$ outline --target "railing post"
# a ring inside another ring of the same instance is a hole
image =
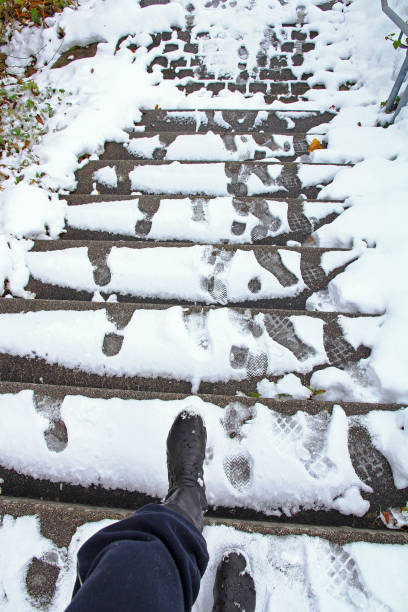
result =
[[[406,57],[402,65],[385,107],[385,111],[389,112],[393,106],[397,97],[399,91],[403,83],[408,72],[408,48]],[[381,0],[381,4],[382,10],[401,31],[401,35],[404,34],[408,37],[408,24],[394,11],[388,6],[388,0]],[[391,122],[392,124],[398,115],[401,109],[408,101],[408,86],[407,86],[399,102],[395,113]]]
[[[381,4],[383,12],[395,23],[402,32],[408,36],[408,24],[394,11],[388,6],[388,0],[381,0]]]
[[[399,103],[395,113],[392,119],[392,124],[396,118],[403,107],[404,106],[408,103],[408,84],[403,94],[402,95]]]
[[[406,56],[401,68],[394,85],[389,96],[387,103],[385,107],[385,112],[389,112],[394,104],[395,100],[402,85],[404,81],[406,75],[408,71],[408,50]]]

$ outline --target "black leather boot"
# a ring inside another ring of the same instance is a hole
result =
[[[183,410],[176,418],[170,430],[167,440],[167,459],[169,491],[163,504],[188,519],[202,532],[203,526],[203,514],[207,507],[203,477],[203,464],[206,446],[206,429],[200,416]]]
[[[252,576],[246,571],[246,559],[239,553],[232,552],[223,558],[217,569],[213,592],[214,598],[213,612],[255,612],[256,602],[256,595],[254,582]]]

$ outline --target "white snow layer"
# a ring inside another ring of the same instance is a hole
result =
[[[0,191],[0,231],[5,234],[19,238],[57,238],[63,230],[65,222],[66,201],[58,199],[57,194],[50,194],[45,190],[33,185],[29,185],[23,182],[11,187],[4,191]]]
[[[118,353],[112,356],[105,355],[102,350],[105,335],[118,331],[104,309],[93,311],[76,311],[62,310],[4,314],[0,315],[0,351],[15,355],[35,356],[72,368],[78,368],[97,374],[160,377],[190,381],[195,393],[201,381],[213,381],[241,380],[256,375],[260,366],[266,375],[279,375],[290,372],[307,373],[316,366],[327,364],[328,360],[323,343],[323,319],[301,315],[290,316],[290,320],[300,341],[307,345],[309,351],[298,358],[295,353],[270,337],[265,328],[264,314],[259,313],[253,319],[262,333],[256,337],[250,332],[246,315],[227,308],[187,313],[180,305],[164,309],[136,309],[125,329],[118,332],[124,338]],[[234,346],[246,351],[246,357],[243,363],[234,363]],[[72,329],[77,330],[73,342]]]
[[[256,612],[278,610],[285,612],[296,610],[331,612],[348,612],[352,610],[363,610],[405,612],[408,593],[405,575],[401,569],[408,563],[408,547],[400,545],[382,545],[360,542],[339,546],[321,538],[306,536],[267,536],[239,531],[231,527],[205,527],[204,534],[208,547],[210,559],[193,612],[207,612],[213,607],[213,588],[217,567],[228,552],[238,552],[245,556],[248,572],[253,576],[257,597]],[[74,535],[68,548],[58,547],[40,534],[39,519],[35,516],[24,516],[16,519],[6,515],[0,526],[0,589],[2,610],[9,612],[36,612],[39,604],[31,600],[26,589],[25,579],[29,563],[34,557],[43,558],[60,568],[56,592],[49,610],[53,612],[64,610],[70,601],[76,573],[76,555],[81,545],[99,530],[115,521],[105,520],[81,525]]]
[[[60,250],[30,252],[26,254],[25,261],[32,277],[45,283],[91,292],[102,290],[106,293],[114,293],[144,297],[175,299],[224,304],[252,299],[269,299],[283,297],[294,297],[307,288],[302,279],[300,269],[300,253],[279,248],[278,253],[285,268],[294,275],[293,284],[285,288],[275,275],[259,264],[253,252],[239,249],[235,252],[221,251],[221,261],[210,263],[214,248],[196,245],[188,247],[166,247],[144,248],[112,247],[106,261],[111,274],[111,281],[102,287],[94,282],[93,267],[89,259],[87,247],[78,247]],[[217,282],[213,290],[208,290],[208,280],[215,275]],[[251,281],[257,281],[257,289],[254,293],[249,288]]]
[[[143,138],[133,138],[124,145],[131,155],[142,158],[152,158],[155,150],[159,149],[165,151],[163,159],[175,161],[179,160],[194,161],[240,161],[251,160],[255,158],[255,152],[264,154],[264,159],[270,159],[277,155],[284,157],[294,155],[293,136],[281,135],[271,135],[267,144],[263,145],[258,144],[253,135],[239,135],[227,136],[228,140],[223,136],[210,131],[206,134],[180,135],[175,137],[174,141],[167,146],[160,143],[159,135]]]
[[[12,467],[21,473],[58,482],[134,490],[162,498],[168,490],[165,453],[167,434],[176,415],[185,407],[203,415],[208,434],[207,453],[204,470],[208,499],[211,504],[245,507],[271,514],[292,515],[300,509],[335,509],[344,514],[365,515],[370,505],[360,494],[372,490],[358,478],[352,465],[348,448],[348,420],[341,406],[335,406],[331,414],[324,410],[313,416],[301,411],[291,416],[280,414],[259,403],[249,410],[237,400],[224,409],[193,396],[179,401],[98,399],[81,396],[66,396],[62,402],[60,415],[67,429],[68,441],[55,452],[47,444],[48,417],[36,410],[32,391],[23,391],[15,395],[5,394],[0,396],[2,423],[0,434],[0,463],[5,467]],[[397,464],[400,478],[408,478],[405,452],[400,443],[390,460],[392,466]],[[245,421],[234,438],[230,438],[230,422],[239,421]],[[389,458],[391,440],[383,439],[383,451]],[[388,430],[391,434],[397,430],[397,421],[390,420]]]
[[[246,215],[239,215],[233,205],[233,197],[202,198],[197,202],[189,198],[161,199],[158,211],[154,214],[148,238],[156,240],[187,240],[208,243],[221,242],[225,240],[232,243],[252,242],[251,232],[259,224],[259,220],[251,211]],[[135,236],[135,223],[145,217],[138,207],[138,199],[131,200],[91,203],[68,207],[66,214],[67,225],[72,228],[106,231],[131,236]],[[267,199],[265,203],[275,223],[265,228],[267,236],[271,237],[290,232],[287,216],[288,206],[286,202]],[[319,214],[326,216],[332,212],[331,205],[319,202],[316,207],[310,208],[311,219],[317,219]],[[234,235],[231,228],[234,221],[245,224],[242,234]],[[197,205],[201,211],[197,216],[193,211]],[[310,203],[305,202],[305,207]]]
[[[370,0],[356,0],[348,6],[338,3],[329,11],[320,11],[315,0],[304,0],[302,9],[296,1],[259,0],[255,5],[237,1],[236,6],[206,8],[201,0],[195,6],[195,21],[193,33],[208,30],[212,38],[200,41],[200,49],[213,71],[234,76],[237,69],[237,57],[245,53],[248,70],[256,65],[256,57],[268,26],[275,25],[277,38],[284,40],[283,22],[304,21],[303,31],[318,31],[314,49],[304,54],[304,65],[290,68],[300,77],[302,72],[311,72],[310,84],[325,83],[327,89],[312,89],[303,96],[307,100],[284,106],[286,111],[335,108],[338,113],[332,122],[310,132],[324,131],[328,147],[313,152],[310,157],[316,163],[355,162],[356,166],[333,172],[308,166],[302,169],[304,181],[333,180],[320,193],[320,198],[347,199],[345,205],[332,206],[341,215],[317,231],[314,236],[317,245],[347,247],[364,242],[375,248],[367,250],[329,285],[327,297],[310,299],[310,307],[353,312],[387,313],[372,354],[373,377],[348,372],[352,384],[347,391],[347,399],[373,399],[372,385],[381,388],[381,398],[391,401],[408,401],[406,334],[408,328],[407,293],[403,281],[408,263],[408,251],[405,238],[408,165],[405,136],[408,123],[408,110],[402,111],[395,124],[386,129],[376,126],[390,119],[381,111],[380,102],[386,100],[404,55],[383,38],[394,28],[378,5]],[[41,69],[34,77],[41,88],[49,86],[71,92],[73,107],[61,106],[46,123],[47,133],[35,151],[40,163],[26,168],[24,184],[44,172],[42,187],[64,190],[75,188],[74,173],[79,155],[101,153],[105,140],[111,140],[137,146],[127,133],[140,118],[140,108],[192,108],[190,115],[200,124],[206,117],[195,108],[267,108],[261,95],[246,98],[238,92],[225,91],[215,98],[203,90],[186,96],[170,80],[163,80],[160,71],[146,73],[146,67],[162,50],[162,46],[147,52],[151,39],[148,32],[162,31],[172,26],[184,27],[185,11],[180,3],[142,8],[130,0],[108,0],[102,5],[94,0],[81,1],[78,11],[68,9],[48,20],[46,29],[27,28],[15,33],[4,51],[9,54],[8,63],[26,65],[34,54]],[[57,236],[62,224],[62,213],[56,205],[44,208],[45,200],[32,195],[29,199],[21,183],[15,188],[5,180],[1,205],[2,231],[15,236]],[[85,45],[98,42],[97,54],[52,71],[49,66],[61,52],[77,44]],[[181,180],[176,161],[169,176],[156,172],[154,177],[134,176],[134,189],[140,189],[145,181],[149,190],[152,180],[167,190]],[[189,225],[193,239],[209,241],[231,236],[231,232],[221,234],[217,223],[207,225],[193,221]],[[213,166],[211,176],[203,172],[200,188],[192,186],[195,193],[214,185],[214,193],[226,195],[225,177]],[[132,235],[131,206],[120,204],[116,226],[127,227],[125,234]],[[170,146],[170,157],[189,157],[185,140],[176,140]],[[140,48],[134,54],[123,45],[116,53],[117,39],[128,34],[132,22],[132,34],[128,39]],[[405,20],[408,16],[405,0],[394,0],[393,7]],[[248,183],[249,193],[262,193],[264,187],[256,177]],[[345,386],[334,375],[332,387],[338,389],[338,399],[345,399]],[[85,215],[85,207],[72,207],[67,215],[69,219]],[[213,135],[206,135],[204,150],[217,149]],[[252,152],[253,142],[241,142],[242,156]],[[30,199],[40,207],[35,219],[27,203]],[[183,224],[176,221],[174,234],[187,234]],[[86,222],[90,225],[108,226],[107,218]],[[6,254],[1,273],[4,278],[10,276]],[[348,81],[355,84],[348,90],[337,90],[338,84]],[[157,142],[143,141],[147,155]],[[214,117],[222,129],[227,128],[220,114]],[[150,237],[164,235],[163,230],[154,230]],[[189,137],[188,142],[197,148],[199,141]],[[113,214],[109,205],[104,205],[104,214]],[[246,241],[251,231],[246,229],[241,239]],[[245,33],[245,49],[242,49],[241,32]],[[61,29],[66,33],[62,41],[57,36]],[[282,113],[289,125],[292,120]],[[260,109],[259,122],[264,118]]]
[[[118,184],[118,178],[116,172],[116,167],[106,166],[94,172],[93,177],[94,180],[112,189],[117,188]]]

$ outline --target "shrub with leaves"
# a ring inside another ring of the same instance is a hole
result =
[[[53,116],[55,107],[64,100],[66,105],[71,105],[65,98],[69,95],[62,88],[58,91],[50,87],[40,90],[34,80],[28,79],[16,79],[11,77],[0,81],[0,143],[1,163],[0,180],[4,180],[14,176],[17,183],[23,178],[24,168],[36,162],[32,149],[46,132],[46,121]]]
[[[4,36],[4,31],[8,24],[15,24],[15,22],[25,25],[32,23],[40,25],[44,19],[53,15],[57,12],[61,12],[65,7],[76,4],[76,0],[0,0],[0,21],[1,35]]]
[[[408,37],[405,38],[405,42],[403,42],[403,33],[401,32],[398,38],[396,38],[395,39],[396,33],[392,33],[386,36],[385,35],[385,40],[389,40],[392,42],[395,49],[401,48],[403,49],[407,49],[408,47]]]

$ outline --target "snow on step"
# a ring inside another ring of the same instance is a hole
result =
[[[135,383],[154,390],[163,383],[162,389],[183,391],[190,388],[197,393],[201,382],[213,390],[230,385],[230,391],[253,389],[256,381],[265,376],[276,378],[290,372],[298,373],[308,379],[315,368],[334,366],[343,368],[369,355],[382,320],[379,316],[345,316],[334,313],[294,313],[290,311],[255,311],[226,308],[143,307],[130,304],[106,304],[33,300],[1,300],[0,305],[0,348],[3,364],[3,379],[57,382],[70,371],[69,379],[83,385],[134,388]]]
[[[345,166],[330,164],[304,164],[269,162],[219,162],[199,163],[155,161],[155,162],[122,160],[107,163],[107,159],[90,162],[77,172],[78,187],[76,193],[162,194],[224,196],[230,195],[245,196],[267,195],[289,197],[297,197],[302,194],[315,199],[325,184],[329,184]]]
[[[141,123],[136,125],[136,129],[140,129],[152,132],[165,132],[169,131],[199,133],[211,131],[216,132],[239,132],[254,133],[269,132],[280,133],[305,132],[314,127],[328,122],[334,117],[334,113],[316,111],[276,110],[159,110],[148,110],[143,112]]]
[[[39,298],[90,299],[95,292],[102,292],[105,297],[113,294],[129,300],[148,299],[173,300],[211,304],[221,304],[262,301],[270,307],[284,305],[304,309],[306,299],[315,291],[325,289],[330,281],[358,256],[358,251],[335,251],[310,248],[281,248],[261,246],[249,248],[226,248],[221,245],[170,246],[158,243],[154,245],[143,243],[81,242],[37,241],[32,251],[26,252],[24,262],[31,278],[26,288]]]
[[[259,526],[253,522],[226,521],[224,525],[218,520],[207,519],[204,535],[208,544],[210,561],[201,585],[199,597],[192,611],[210,610],[216,569],[225,553],[231,551],[243,552],[254,579],[259,609],[300,610],[313,608],[324,610],[349,610],[357,605],[362,609],[378,610],[384,609],[403,612],[408,594],[405,574],[400,570],[408,563],[408,551],[403,535],[399,533],[341,528],[330,528],[272,524],[258,533]],[[75,578],[76,552],[80,545],[97,531],[111,522],[125,518],[131,511],[59,504],[33,500],[0,497],[0,537],[2,544],[0,560],[6,559],[9,570],[3,577],[2,585],[12,610],[24,609],[29,601],[35,609],[45,609],[52,605],[53,609],[64,610],[70,601]]]
[[[248,404],[231,397],[225,406],[193,396],[182,399],[99,399],[91,393],[80,395],[39,387],[11,393],[0,392],[0,474],[6,494],[10,494],[12,476],[7,476],[7,470],[13,470],[32,479],[83,487],[97,485],[105,490],[109,501],[109,490],[123,490],[162,499],[167,491],[166,436],[175,417],[182,409],[191,409],[202,415],[208,432],[207,453],[204,470],[208,501],[211,506],[227,508],[244,508],[272,516],[296,517],[299,512],[329,510],[371,520],[389,505],[404,505],[408,491],[408,459],[406,451],[406,436],[400,429],[408,424],[408,408],[374,410],[348,416],[342,406],[321,404],[309,414],[307,402],[301,406],[305,410],[296,410],[296,401],[289,405],[290,411],[279,401],[264,405],[261,400]],[[38,498],[44,494],[44,483],[33,486]],[[69,489],[64,493],[60,493],[71,503]],[[122,503],[129,498],[125,492]]]
[[[229,133],[219,134],[210,131],[205,134],[178,134],[174,132],[170,132],[151,135],[140,133],[131,134],[130,140],[123,144],[109,143],[105,146],[105,151],[101,159],[155,159],[171,161],[240,161],[264,159],[272,160],[303,158],[309,160],[308,147],[317,134],[308,135],[302,134],[291,135],[285,134],[241,134],[237,135]]]
[[[194,197],[172,198],[149,196],[134,196],[132,200],[122,196],[85,196],[72,195],[67,197],[70,204],[66,212],[67,233],[65,237],[81,237],[81,233],[87,232],[86,237],[93,237],[96,232],[127,237],[160,241],[172,240],[193,241],[204,243],[225,242],[232,244],[255,243],[261,240],[283,245],[288,239],[303,241],[316,229],[342,212],[344,208],[341,202],[277,200],[258,198],[216,197]]]

